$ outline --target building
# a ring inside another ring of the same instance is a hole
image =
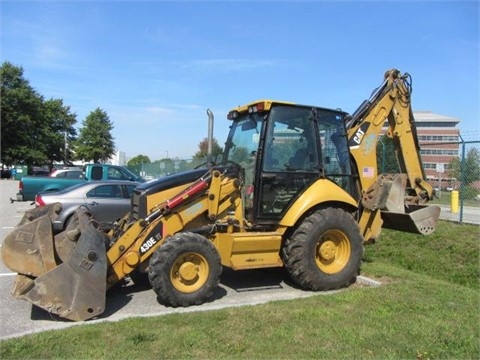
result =
[[[450,162],[455,158],[459,158],[460,154],[460,138],[459,134],[460,130],[456,127],[460,121],[459,119],[438,114],[428,111],[414,111],[413,113],[415,118],[422,159],[427,179],[434,187],[444,190],[457,188],[459,185],[458,179],[451,178],[449,174]]]
[[[126,157],[125,152],[117,150],[114,155],[110,158],[110,163],[114,165],[125,166],[126,164]]]

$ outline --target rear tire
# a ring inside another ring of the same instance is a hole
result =
[[[176,234],[168,239],[154,252],[150,261],[148,274],[150,282],[157,295],[158,301],[164,305],[181,306],[199,305],[212,295],[213,291],[219,284],[222,268],[219,254],[211,241],[198,234],[186,232]]]
[[[291,278],[301,287],[310,290],[332,290],[348,286],[356,281],[356,277],[359,273],[363,254],[363,238],[356,222],[350,214],[341,209],[335,208],[328,208],[317,211],[306,217],[293,234],[285,243],[282,249],[282,257],[286,268]]]

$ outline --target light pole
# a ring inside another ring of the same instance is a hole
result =
[[[65,129],[64,134],[64,165],[67,165],[67,132]]]

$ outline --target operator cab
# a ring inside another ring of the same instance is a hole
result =
[[[228,114],[228,118],[233,121],[225,146],[224,161],[232,161],[242,166],[245,172],[244,179],[245,213],[248,220],[257,225],[277,224],[297,197],[319,178],[329,179],[353,196],[354,188],[344,119],[347,114],[341,111],[310,106],[299,105],[291,103],[262,100],[234,109]]]

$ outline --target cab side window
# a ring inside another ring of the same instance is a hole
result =
[[[320,134],[323,160],[325,176],[354,196],[356,190],[351,178],[351,168],[349,151],[346,130],[345,130],[342,117],[338,115],[332,115],[322,122],[320,122],[318,127]]]
[[[123,175],[117,168],[109,167],[107,176],[109,180],[118,180],[125,179]]]
[[[340,122],[337,126],[332,126],[332,124],[324,123],[319,124],[320,137],[322,141],[322,146],[323,162],[325,165],[325,173],[328,175],[350,175],[349,151],[346,134]]]

